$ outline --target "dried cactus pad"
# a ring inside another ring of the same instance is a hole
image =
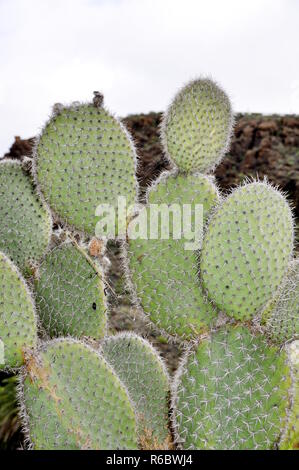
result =
[[[168,425],[168,405],[169,385],[168,376],[164,364],[154,349],[149,342],[134,334],[128,333],[123,333],[107,338],[102,345],[102,351],[108,363],[110,363],[121,380],[127,388],[128,392],[135,407],[138,424],[139,443],[143,449],[167,449],[171,441]]]
[[[125,389],[111,368],[102,357],[89,347],[76,341],[68,339],[50,341],[44,345],[41,350],[28,357],[26,365],[27,371],[23,381],[23,387],[21,399],[23,404],[23,412],[28,435],[34,449],[48,450],[63,449],[67,450],[78,449],[113,450],[137,449],[136,425],[134,411]]]
[[[4,346],[4,364],[0,363],[0,368],[12,368],[22,366],[24,357],[24,350],[29,347],[34,348],[37,343],[37,322],[35,313],[35,309],[32,297],[26,284],[16,267],[4,254],[0,252],[0,339]]]
[[[269,300],[273,298],[284,276],[291,257],[293,246],[293,229],[292,214],[287,202],[281,193],[266,183],[254,182],[240,187],[233,191],[224,201],[212,218],[203,242],[201,257],[201,277],[211,299],[228,314],[238,319],[250,319],[267,304]]]
[[[201,341],[196,350],[190,350],[184,359],[175,380],[173,407],[176,433],[178,440],[185,449],[271,449],[276,447],[287,420],[290,403],[290,395],[291,377],[286,352],[270,346],[261,334],[254,334],[244,327],[237,326],[222,329]]]
[[[267,330],[272,340],[282,343],[287,340],[289,340],[299,336],[299,259],[298,259],[291,262],[286,276],[279,292],[278,297],[272,308],[270,309],[266,323]]]
[[[35,191],[30,177],[24,171],[20,162],[5,160],[0,163],[0,249],[8,255],[18,266],[24,273],[41,258],[47,247],[50,239],[52,228],[52,223],[50,214],[41,201]]]
[[[103,108],[91,105],[74,105],[63,108],[55,114],[46,126],[41,135],[37,146],[35,164],[36,176],[41,190],[49,204],[55,213],[62,221],[91,236],[95,235],[95,227],[100,218],[95,215],[96,208],[101,204],[109,204],[117,210],[118,195],[126,197],[127,205],[134,204],[136,195],[135,168],[135,151],[128,135],[121,124]]]
[[[65,243],[47,254],[39,269],[38,278],[35,283],[36,295],[36,302],[43,327],[51,337],[64,336],[68,335],[79,338],[84,336],[88,336],[97,339],[101,338],[105,335],[107,318],[106,317],[106,306],[103,281],[92,261],[82,248],[78,248],[71,243]]]
[[[288,418],[287,426],[283,434],[279,447],[282,450],[295,450],[299,448],[299,340],[296,340],[286,346],[288,353],[291,366],[292,378],[292,407],[290,412]]]
[[[233,124],[233,119],[231,105],[228,96],[212,81],[208,79],[200,79],[191,82],[180,91],[175,97],[164,116],[162,124],[162,140],[166,154],[176,163],[180,170],[187,172],[199,171],[203,173],[212,170],[220,161],[228,148]]]
[[[176,239],[171,237],[167,239],[130,239],[128,248],[129,274],[134,291],[144,311],[157,326],[169,333],[180,335],[187,338],[193,336],[200,330],[209,326],[216,314],[211,303],[207,302],[201,288],[198,273],[197,250],[185,250],[186,238]],[[149,204],[165,204],[169,206],[177,202],[181,208],[183,204],[190,204],[193,211],[195,204],[203,204],[203,221],[206,221],[210,211],[218,200],[217,188],[208,177],[201,175],[179,175],[161,179],[149,194]]]

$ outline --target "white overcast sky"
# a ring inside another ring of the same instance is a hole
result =
[[[235,110],[269,113],[299,113],[299,0],[0,0],[0,156],[9,148],[16,134],[26,138],[35,135],[48,117],[53,103],[90,99],[95,89],[104,92],[106,106],[121,117],[133,113],[164,110],[172,96],[183,83],[199,75],[210,76],[218,81],[231,96]]]

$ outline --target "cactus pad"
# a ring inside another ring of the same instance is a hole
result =
[[[49,335],[53,337],[68,335],[79,338],[85,336],[89,336],[98,339],[104,336],[106,329],[106,307],[103,283],[91,259],[81,248],[75,246],[71,243],[65,243],[47,254],[39,269],[38,278],[35,285],[36,289],[36,301],[42,324]]]
[[[60,109],[51,119],[40,136],[36,151],[35,166],[35,173],[40,188],[46,199],[56,215],[65,223],[91,236],[95,235],[95,228],[99,219],[95,215],[96,208],[101,204],[109,204],[117,210],[117,199],[118,195],[126,197],[127,205],[134,204],[136,195],[135,168],[135,151],[126,131],[120,123],[101,106],[76,104]]]
[[[254,182],[240,187],[233,191],[224,201],[212,218],[203,242],[200,267],[203,284],[212,300],[228,314],[238,319],[249,319],[262,309],[275,294],[285,274],[293,250],[293,224],[291,211],[283,195],[266,183]]]
[[[49,243],[52,229],[52,224],[51,217],[44,205],[36,194],[30,178],[24,171],[20,162],[5,160],[0,163],[0,250],[6,253],[24,273],[41,258]]]
[[[37,343],[37,324],[33,299],[25,282],[17,269],[14,265],[4,254],[0,252],[0,339],[4,345],[4,364],[0,364],[0,368],[13,368],[21,366],[23,362],[24,352],[25,348],[35,347]]]
[[[266,321],[266,328],[272,340],[282,343],[287,340],[289,340],[299,336],[299,260],[295,260],[290,263],[286,277],[279,292],[278,297],[272,308],[271,308]]]
[[[177,94],[164,116],[162,124],[162,140],[166,154],[174,161],[180,170],[187,172],[198,171],[202,173],[212,170],[218,164],[228,148],[233,122],[232,112],[230,102],[226,94],[212,81],[208,79],[200,79],[191,82]]]
[[[157,326],[171,334],[177,334],[186,337],[191,337],[203,328],[207,327],[215,316],[215,312],[211,304],[206,301],[200,285],[198,274],[197,251],[191,250],[185,250],[185,238],[175,239],[171,237],[167,239],[148,240],[140,239],[130,240],[128,248],[129,270],[129,275],[132,287],[144,311]],[[171,176],[162,179],[149,194],[149,203],[154,204],[166,203],[168,206],[174,203],[185,204],[199,204],[203,204],[203,219],[206,220],[211,209],[218,201],[217,189],[210,179],[202,175],[190,175],[186,176],[178,175],[177,177]]]
[[[278,348],[269,346],[261,334],[254,334],[246,328],[237,326],[223,329],[202,340],[196,350],[189,350],[182,363],[175,381],[173,406],[175,428],[178,440],[185,449],[271,449],[276,447],[285,424],[289,406],[289,395],[291,382],[290,371],[285,350],[280,352]]]
[[[297,340],[289,344],[288,344],[286,348],[288,353],[290,365],[291,365],[292,383],[291,396],[292,394],[292,406],[289,414],[288,419],[287,425],[284,431],[279,447],[282,450],[299,450],[299,341]]]
[[[26,373],[23,379],[21,395],[25,425],[29,439],[34,449],[48,450],[63,449],[69,450],[76,449],[114,450],[123,449],[137,449],[137,441],[135,416],[132,406],[125,389],[111,368],[102,357],[89,347],[76,341],[63,339],[55,340],[45,344],[40,350],[27,357],[26,368]]]
[[[127,388],[128,392],[135,407],[138,424],[139,441],[142,448],[151,449],[167,449],[171,441],[168,426],[168,401],[169,387],[168,376],[164,364],[152,346],[145,340],[135,334],[127,333],[122,333],[114,336],[109,337],[103,342],[102,349],[103,354]]]

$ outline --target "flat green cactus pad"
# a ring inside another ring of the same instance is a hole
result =
[[[272,340],[282,343],[287,340],[289,340],[299,336],[299,259],[291,262],[287,274],[279,292],[277,299],[273,306],[269,310],[266,321],[266,328]]]
[[[214,82],[208,79],[200,79],[191,82],[177,94],[164,116],[162,124],[162,140],[166,154],[176,163],[180,170],[187,172],[198,171],[202,173],[212,170],[219,162],[227,150],[233,125],[233,117],[229,98]]]
[[[14,265],[4,254],[0,252],[0,348],[0,368],[13,368],[21,366],[23,363],[25,349],[35,347],[37,343],[37,322],[33,300],[28,288],[20,273]],[[2,352],[4,357],[2,359]]]
[[[91,236],[95,234],[96,223],[100,220],[95,214],[96,208],[101,204],[109,204],[117,211],[117,200],[118,196],[126,197],[127,205],[134,204],[136,196],[135,167],[135,151],[126,131],[120,123],[102,107],[98,107],[94,105],[74,105],[61,109],[59,113],[54,115],[45,128],[41,135],[38,143],[35,161],[36,177],[41,190],[49,204],[55,213],[62,221]]]
[[[49,243],[52,230],[52,223],[50,214],[41,201],[35,191],[30,177],[24,171],[20,163],[16,161],[6,160],[0,162],[0,250],[6,253],[24,273],[41,258]]]
[[[89,347],[73,340],[54,340],[44,345],[42,349],[27,359],[26,366],[27,372],[23,382],[23,411],[28,437],[34,449],[49,450],[63,450],[84,449],[104,450],[137,449],[136,425],[134,412],[125,389],[112,369],[100,355]]]
[[[164,364],[149,342],[134,334],[128,333],[123,333],[107,338],[102,345],[102,351],[108,363],[112,365],[118,376],[125,385],[134,404],[138,421],[138,430],[140,446],[144,449],[165,449],[169,448],[171,441],[168,425],[168,413],[169,385],[168,376]]]
[[[250,319],[266,305],[269,300],[273,298],[284,276],[291,257],[293,246],[293,226],[291,210],[282,194],[266,183],[254,182],[240,187],[233,191],[224,201],[212,218],[203,242],[200,270],[204,286],[207,290],[210,297],[218,307],[237,319]]]
[[[64,336],[68,335],[79,338],[85,336],[89,336],[98,339],[104,336],[106,329],[106,307],[103,283],[91,259],[81,248],[75,246],[71,243],[65,243],[47,254],[39,269],[38,278],[35,284],[36,292],[36,302],[43,327],[51,337]]]
[[[287,354],[275,347],[271,347],[260,334],[254,334],[244,327],[237,326],[225,328],[202,340],[196,350],[191,350],[186,354],[175,380],[173,405],[175,426],[178,440],[185,449],[271,449],[276,447],[285,425],[288,412],[291,381],[290,368],[287,363]]]
[[[297,340],[289,344],[288,344],[286,348],[288,352],[290,365],[291,365],[292,381],[291,396],[292,394],[292,406],[288,418],[287,425],[283,434],[279,447],[282,450],[299,450],[299,341]]]
[[[128,249],[129,273],[133,288],[144,311],[157,326],[171,334],[177,334],[187,338],[195,335],[202,329],[210,325],[216,314],[211,304],[207,302],[201,288],[198,275],[197,250],[185,250],[186,238],[176,239],[171,237],[167,239],[130,239]],[[183,176],[179,175],[161,179],[150,193],[149,198],[150,204],[162,204],[169,205],[177,203],[181,208],[183,204],[191,204],[192,211],[196,204],[203,204],[203,218],[205,222],[211,209],[218,201],[217,189],[210,179],[202,175],[193,175]]]

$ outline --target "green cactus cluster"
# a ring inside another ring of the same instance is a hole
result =
[[[230,136],[232,131],[233,117],[229,99],[223,90],[209,79],[192,81],[177,94],[164,116],[161,128],[161,138],[165,153],[176,169],[161,177],[148,192],[148,205],[166,204],[169,209],[174,204],[191,205],[193,231],[196,205],[203,205],[203,226],[207,221],[210,214],[219,201],[218,190],[212,177],[206,175],[221,159],[227,149]],[[204,292],[198,277],[198,250],[185,250],[186,236],[178,239],[171,237],[166,240],[161,239],[155,240],[130,239],[127,247],[128,257],[128,277],[137,301],[145,312],[156,325],[167,333],[180,335],[187,339],[202,330],[209,328],[215,317],[215,311]]]
[[[104,274],[99,272],[95,264],[85,250],[70,242],[67,242],[47,253],[37,272],[35,281],[36,301],[42,325],[50,337],[57,337],[67,335],[80,338],[85,336],[100,339],[105,335],[107,319],[106,313],[105,286],[103,279]]]
[[[264,313],[266,327],[269,335],[273,341],[281,342],[286,341],[299,336],[299,258],[290,262],[287,273],[280,288],[277,296],[269,310],[269,314]]]
[[[162,119],[161,136],[165,154],[173,167],[148,189],[146,203],[125,219],[125,240],[122,244],[125,272],[132,298],[141,314],[145,314],[151,325],[179,341],[184,349],[180,365],[174,376],[170,378],[163,360],[149,341],[133,333],[112,334],[109,329],[110,297],[111,290],[105,268],[107,234],[100,239],[96,231],[99,205],[111,206],[118,216],[117,196],[126,197],[127,206],[134,205],[140,195],[136,177],[136,152],[131,138],[120,122],[103,107],[103,96],[96,92],[91,104],[54,105],[53,115],[38,137],[31,164],[32,176],[21,163],[4,160],[0,164],[0,353],[4,352],[0,368],[14,374],[9,390],[16,388],[20,419],[28,447],[35,449],[248,449],[293,449],[299,446],[298,415],[299,411],[298,260],[292,259],[294,236],[292,213],[284,195],[265,181],[250,181],[226,195],[221,195],[211,173],[228,149],[233,123],[233,116],[229,99],[223,90],[208,78],[191,81],[176,96]],[[176,209],[184,207],[189,209],[189,232],[185,230],[183,214],[176,219]],[[115,223],[115,236],[121,237],[124,228]],[[153,206],[159,209],[154,224],[151,215]],[[196,237],[194,248],[189,247],[190,233]],[[139,228],[146,222],[146,237]],[[6,407],[0,403],[1,420]],[[198,226],[198,207],[202,218]],[[181,231],[178,237],[178,219]]]

